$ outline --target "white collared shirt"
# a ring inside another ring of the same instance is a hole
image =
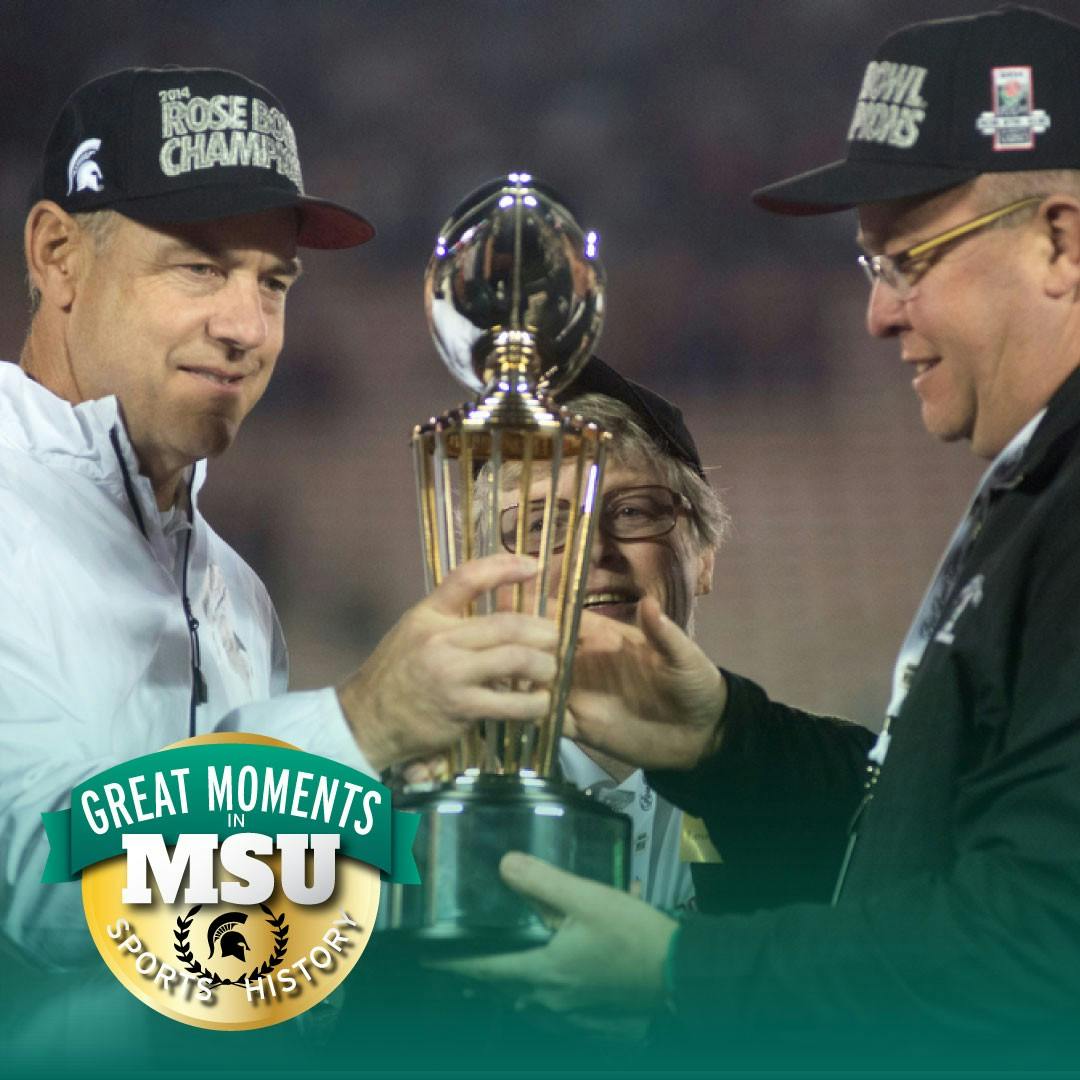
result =
[[[560,746],[560,763],[565,779],[576,787],[598,798],[607,805],[629,816],[631,820],[631,880],[640,882],[641,897],[652,906],[669,911],[687,908],[695,894],[689,863],[680,861],[680,841],[683,813],[649,787],[642,769],[636,770],[619,784],[571,740],[564,738]]]

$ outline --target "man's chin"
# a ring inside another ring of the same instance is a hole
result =
[[[973,425],[969,422],[947,414],[943,409],[935,407],[924,402],[921,408],[921,417],[923,425],[927,433],[941,441],[949,443],[971,438]]]
[[[240,424],[231,418],[215,415],[211,415],[200,419],[188,438],[184,440],[184,448],[186,455],[192,460],[217,457],[229,449],[235,440]]]

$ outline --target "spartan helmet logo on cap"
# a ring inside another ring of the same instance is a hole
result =
[[[91,190],[99,192],[103,190],[103,176],[100,166],[92,159],[101,146],[101,139],[93,138],[82,142],[71,156],[68,166],[68,196],[74,191]]]
[[[210,924],[207,934],[208,944],[210,948],[209,957],[213,958],[215,945],[220,941],[220,953],[222,957],[233,956],[242,961],[246,960],[245,950],[251,949],[241,931],[234,928],[247,921],[247,914],[232,910],[219,916]]]

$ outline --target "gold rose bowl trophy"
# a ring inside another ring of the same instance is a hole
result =
[[[524,173],[512,173],[477,190],[454,212],[439,238],[425,276],[425,306],[436,347],[452,373],[480,398],[415,428],[413,443],[427,589],[432,589],[462,561],[504,550],[537,555],[536,586],[507,586],[475,601],[471,615],[511,609],[553,618],[559,627],[558,668],[544,722],[486,721],[474,725],[446,758],[448,782],[407,788],[397,805],[423,815],[414,849],[422,878],[421,886],[391,885],[385,926],[423,949],[513,949],[544,942],[551,933],[527,902],[509,890],[498,877],[498,860],[509,850],[526,851],[584,877],[626,889],[629,869],[629,820],[559,779],[558,753],[609,434],[554,404],[551,396],[573,380],[600,334],[605,288],[595,232],[584,233],[556,194]]]

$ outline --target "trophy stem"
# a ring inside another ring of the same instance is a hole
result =
[[[558,487],[563,465],[564,439],[556,438],[552,440],[549,468],[549,481],[545,498],[540,546],[540,561],[535,598],[535,614],[543,617],[547,615],[552,563],[556,544],[558,501]],[[549,748],[554,745],[550,735],[551,707],[549,706],[546,726],[541,730],[531,724],[523,751],[523,763],[528,770],[539,775],[549,775],[543,771],[542,760],[550,757]],[[577,499],[572,501],[571,519],[567,524],[566,536],[572,535]],[[560,649],[562,642],[562,606],[557,598],[556,603],[557,620],[560,630]],[[560,582],[560,591],[565,580],[564,576]],[[537,761],[538,751],[542,761]],[[557,669],[557,681],[561,670]]]
[[[555,534],[554,527],[558,480],[561,472],[563,447],[561,439],[553,439],[549,474],[550,478],[545,503],[540,548],[539,565],[535,595],[534,614],[545,617]]]
[[[521,469],[518,488],[518,502],[519,510],[515,532],[515,554],[521,555],[526,553],[527,526],[530,515],[523,511],[531,502],[532,473],[535,435],[531,432],[525,432],[522,436]],[[526,741],[526,726],[519,722],[509,721],[504,725],[503,758],[506,773],[516,774],[521,770],[522,754]],[[517,581],[512,589],[512,604],[514,612],[521,613],[524,607],[524,584]],[[516,689],[522,688],[517,684]]]
[[[572,553],[576,546],[573,542],[578,535],[578,521],[581,509],[578,500],[571,501],[566,530],[566,546],[563,551],[563,562],[555,600],[555,607],[560,639],[557,657],[558,663],[555,680],[551,693],[551,700],[545,723],[538,735],[538,756],[537,771],[542,775],[550,775],[561,730],[561,715],[557,712],[559,703],[565,701],[566,694],[562,685],[569,677],[569,666],[565,662],[567,611],[568,584],[572,574]],[[586,462],[585,443],[583,438],[575,462],[574,491],[580,491]],[[555,723],[558,714],[560,722]]]
[[[468,525],[475,520],[475,500],[474,451],[473,436],[468,432],[460,431],[459,473],[462,495],[461,513],[464,525],[462,529],[462,559],[467,562],[476,556],[475,530]],[[466,771],[472,769],[483,771],[490,751],[488,725],[474,724],[468,728],[464,740],[464,759]],[[469,615],[477,615],[477,604],[475,600],[469,603]],[[489,607],[491,598],[485,597],[485,608]]]
[[[567,558],[567,551],[564,547],[562,572],[560,575],[555,603],[561,629],[563,622],[568,588],[572,588],[572,575]],[[570,504],[568,521],[566,527],[566,544],[569,548],[577,535],[578,521],[582,508],[578,499],[573,499]],[[575,461],[574,491],[581,491],[586,463],[584,440]]]
[[[518,503],[522,509],[529,505],[532,479],[532,471],[534,447],[534,437],[532,433],[525,433],[523,440],[523,446]],[[515,551],[519,556],[525,553],[525,534],[529,515],[519,511],[515,533]],[[519,582],[513,586],[513,610],[520,613],[523,609],[523,584]]]
[[[525,216],[524,212],[525,206],[521,200],[516,200],[513,207],[513,266],[518,267],[524,266],[523,249],[523,228]],[[523,329],[521,324],[522,308],[522,277],[521,273],[515,273],[512,277],[510,317],[512,330],[519,331]]]
[[[499,537],[501,482],[503,456],[502,451],[503,433],[501,429],[494,429],[490,435],[490,455],[488,461],[488,467],[492,480],[485,493],[486,528],[480,530],[481,555],[489,555],[495,553],[500,545]],[[497,602],[496,589],[491,589],[485,595],[485,613],[491,613],[497,610]]]
[[[441,427],[436,436],[437,469],[435,475],[438,494],[438,514],[439,534],[444,575],[458,565],[458,557],[453,519],[454,515],[450,464],[446,444],[446,431]]]
[[[558,596],[560,640],[557,669],[548,716],[539,737],[539,775],[552,776],[554,760],[562,733],[587,576],[589,556],[598,518],[595,511],[600,482],[605,464],[608,435],[593,428],[582,437],[576,468],[576,490],[581,491],[584,471],[588,469],[579,511],[576,505],[572,506]]]
[[[463,516],[462,541],[462,561],[467,562],[475,557],[474,542],[474,531],[470,526],[474,518],[474,502],[473,449],[471,436],[463,431],[460,436],[459,473],[461,479],[462,501],[461,512]],[[475,602],[470,602],[469,615],[476,615]]]
[[[437,536],[434,520],[434,484],[432,473],[421,430],[417,426],[412,442],[418,506],[420,510],[424,568],[426,591],[430,592],[437,583]]]

